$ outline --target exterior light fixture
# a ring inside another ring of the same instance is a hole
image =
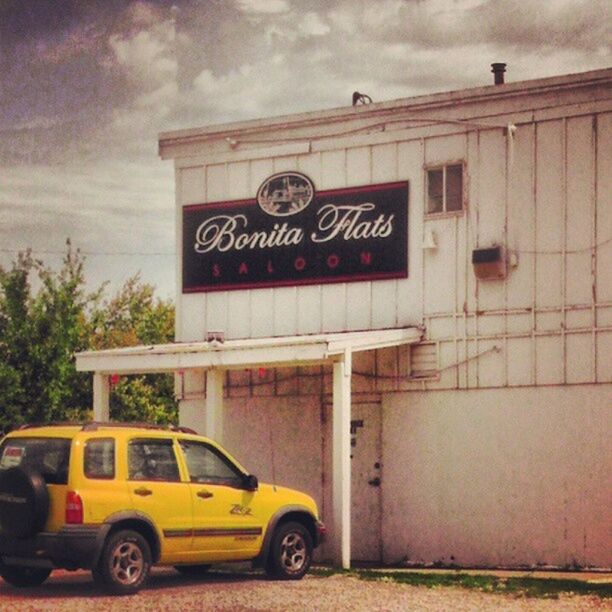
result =
[[[225,340],[225,331],[209,331],[206,335],[206,342],[211,343],[223,343]]]
[[[430,229],[426,229],[424,234],[422,246],[423,250],[436,250],[438,246],[437,243],[437,237],[434,231]]]

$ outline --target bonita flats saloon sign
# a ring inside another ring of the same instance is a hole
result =
[[[401,182],[316,192],[312,181],[305,175],[295,172],[286,172],[271,176],[260,186],[255,199],[184,206],[183,213],[183,293],[309,284],[403,278],[408,276],[407,245],[408,182]]]

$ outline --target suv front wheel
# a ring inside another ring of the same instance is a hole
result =
[[[313,544],[311,534],[303,524],[296,522],[288,522],[277,527],[273,537],[266,566],[266,573],[272,578],[284,580],[301,579],[308,570],[312,562]]]
[[[144,537],[135,531],[123,530],[112,534],[106,542],[103,548],[98,566],[92,572],[95,582],[109,592],[119,595],[127,595],[135,593],[143,586],[147,579],[150,571],[152,561],[150,547]]]

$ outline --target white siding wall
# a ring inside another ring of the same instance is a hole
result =
[[[566,108],[556,93],[533,103],[519,98],[505,101],[505,109],[482,106],[482,115],[498,129],[437,125],[316,140],[297,152],[287,144],[274,147],[283,154],[253,153],[253,158],[214,162],[186,157],[177,160],[177,207],[183,205],[253,197],[262,181],[275,172],[294,169],[309,175],[318,190],[402,180],[409,181],[409,279],[403,280],[177,295],[177,341],[201,340],[209,330],[224,330],[228,339],[423,325],[427,339],[438,343],[440,375],[433,380],[408,380],[409,354],[407,347],[355,355],[353,394],[383,394],[383,546],[385,561],[442,562],[463,565],[611,565],[607,519],[612,500],[607,485],[612,458],[609,443],[612,389],[612,120],[609,101],[570,103],[570,91]],[[328,426],[323,417],[331,389],[329,372],[319,367],[260,372],[230,372],[227,377],[226,442],[265,479],[271,479],[270,429],[277,447],[276,480],[311,492],[327,513],[329,480],[323,483],[329,452]],[[466,211],[462,214],[425,218],[424,167],[458,161],[466,165]],[[471,263],[472,249],[503,244],[516,260],[505,280],[477,281]],[[181,422],[199,427],[203,416],[203,375],[185,379],[186,398],[181,404]],[[438,248],[422,250],[423,235],[435,231]],[[518,125],[511,141],[502,126],[514,122]],[[321,133],[340,129],[331,124],[316,127]]]
[[[505,566],[610,567],[612,563],[607,535],[612,494],[608,486],[612,452],[609,442],[611,384],[562,387],[498,389],[388,393],[382,395],[382,547],[384,563],[440,563],[464,566]],[[277,381],[265,386],[257,374],[233,373],[233,397],[226,399],[224,421],[225,447],[262,480],[307,491],[316,499],[328,529],[333,529],[331,506],[331,404],[312,386],[313,395],[295,396],[295,389],[283,388]],[[204,416],[202,406],[190,399],[183,404],[183,423],[199,428]],[[255,394],[240,398],[241,387],[253,377],[259,385]],[[318,559],[330,558],[328,549],[318,550]],[[204,383],[202,377],[189,381],[194,389]],[[292,371],[281,370],[282,377],[292,377]]]
[[[177,191],[180,204],[251,198],[263,180],[274,172],[296,169],[310,176],[319,190],[400,180],[409,180],[409,279],[192,294],[181,296],[177,335],[179,340],[201,340],[208,331],[224,330],[228,338],[258,337],[383,328],[424,324],[428,339],[440,341],[441,373],[439,380],[426,383],[428,388],[472,388],[598,382],[612,381],[612,289],[611,243],[610,158],[612,123],[609,112],[519,124],[511,143],[502,129],[462,131],[458,134],[437,135],[363,146],[363,137],[344,140],[344,148],[293,155],[196,166],[177,168]],[[466,212],[428,219],[424,214],[424,167],[463,160],[466,166]],[[505,280],[476,281],[471,264],[472,249],[503,244],[517,261]],[[424,230],[435,232],[438,248],[422,250]]]
[[[611,139],[610,114],[599,114],[520,125],[510,146],[501,130],[472,133],[464,141],[468,178],[468,208],[464,216],[428,219],[424,223],[438,235],[438,249],[424,252],[423,283],[424,308],[423,317],[428,339],[439,340],[442,372],[439,380],[426,383],[426,388],[461,388],[567,384],[611,381],[612,302],[610,298],[612,248],[610,223],[612,207],[609,173]],[[517,265],[509,268],[507,280],[477,281],[470,262],[472,248],[503,244],[516,259]],[[456,159],[459,153],[458,139],[442,138],[433,147],[426,141],[426,164]]]
[[[537,394],[530,389],[483,390],[458,392],[447,391],[386,395],[383,401],[383,554],[384,562],[433,563],[454,564],[462,566],[610,566],[609,515],[612,497],[608,482],[612,453],[608,434],[612,385],[600,386],[587,385],[564,388],[555,387],[541,388]]]

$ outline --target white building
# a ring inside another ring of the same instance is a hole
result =
[[[161,134],[160,156],[174,161],[176,171],[177,313],[176,344],[79,354],[78,368],[95,371],[96,415],[103,418],[108,409],[108,373],[175,370],[181,422],[218,438],[261,478],[309,491],[319,503],[332,538],[319,554],[348,566],[349,559],[393,563],[475,566],[611,566],[612,378],[612,69],[487,87],[318,112]]]

